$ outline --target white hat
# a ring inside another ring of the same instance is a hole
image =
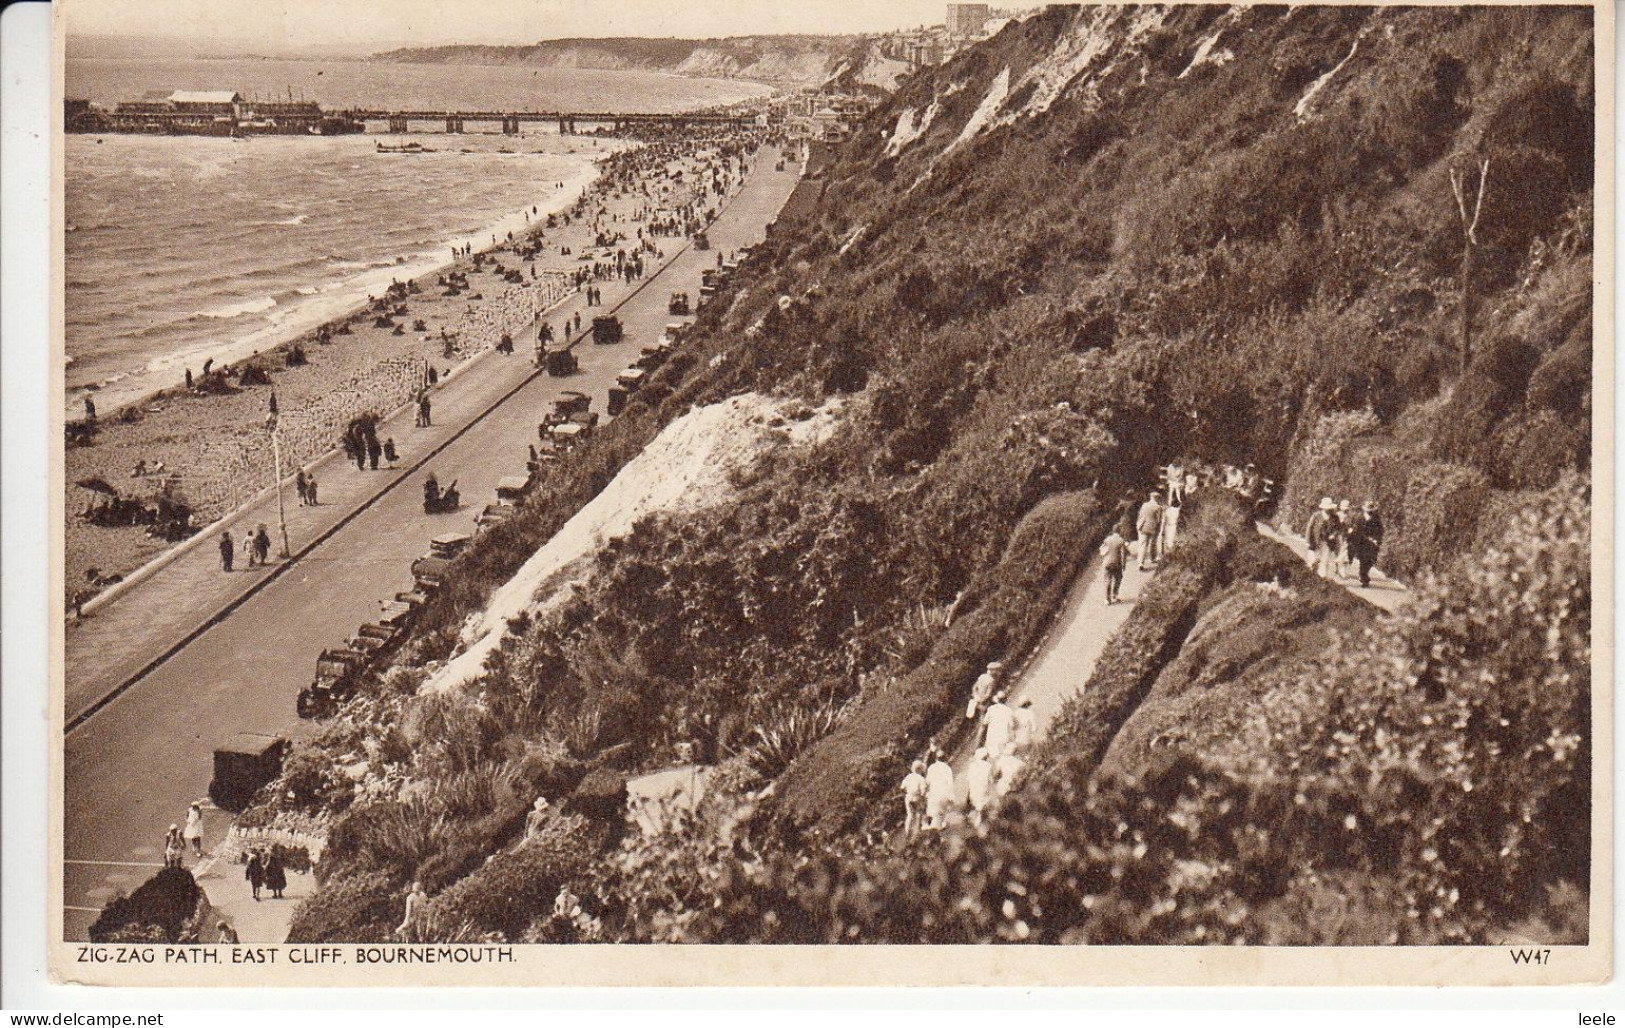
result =
[[[1319,509],[1324,510],[1330,510],[1335,509],[1335,502],[1329,497],[1323,497],[1319,503]]]
[[[1341,511],[1347,511],[1351,509],[1351,504],[1349,500],[1345,499],[1340,502],[1338,508]]]
[[[1004,662],[1001,660],[990,661],[987,666],[988,670],[1001,670],[1004,666]]]

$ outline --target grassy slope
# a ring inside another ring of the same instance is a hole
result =
[[[1047,618],[1094,530],[1086,507],[1069,511],[1070,536],[1033,551],[1021,533],[1091,487],[1105,509],[1158,463],[1180,454],[1258,463],[1289,482],[1288,519],[1318,491],[1379,494],[1389,511],[1391,566],[1406,572],[1441,565],[1496,532],[1507,491],[1551,487],[1565,468],[1587,469],[1589,404],[1589,10],[1252,8],[1230,23],[1218,9],[1175,8],[1154,24],[1137,11],[1051,8],[910,83],[866,124],[727,292],[702,313],[692,346],[523,517],[465,559],[466,583],[439,601],[403,664],[443,656],[463,613],[686,405],[754,389],[810,401],[849,395],[849,422],[831,443],[753,471],[733,511],[649,524],[601,557],[599,580],[559,618],[522,628],[480,688],[487,708],[456,715],[457,761],[406,759],[408,775],[457,810],[457,774],[524,775],[567,789],[588,764],[656,765],[690,739],[716,760],[756,746],[755,729],[816,708],[846,712],[782,780],[775,824],[838,836],[879,816],[906,759],[969,689],[977,660],[1014,649]],[[1060,760],[1064,806],[1097,802],[1076,791],[1080,765],[1137,768],[1145,745],[1224,706],[1248,711],[1274,669],[1254,630],[1282,614],[1233,582],[1234,544],[1172,568],[1142,627],[1130,626],[1111,711],[1076,716],[1081,756]],[[1493,159],[1474,285],[1479,342],[1464,375],[1454,352],[1459,244],[1448,173],[1481,149]],[[1090,33],[1110,44],[1043,111],[955,143],[999,77],[1010,83],[1010,109],[1048,95],[1028,74]],[[884,138],[903,110],[936,108],[928,130],[896,155]],[[324,752],[390,737],[386,721],[361,714]],[[412,849],[377,845],[393,881],[417,873]],[[1014,603],[970,605],[954,631],[940,628],[954,602],[1009,590]],[[1283,623],[1301,657],[1324,641],[1325,626]],[[1225,636],[1174,661],[1180,643],[1223,626]],[[1201,40],[1233,58],[1187,69]],[[1364,617],[1317,593],[1335,625]],[[1306,89],[1355,51],[1298,117]],[[447,826],[480,840],[490,831],[470,815]]]

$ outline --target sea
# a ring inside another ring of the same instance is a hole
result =
[[[519,137],[500,135],[497,126],[470,125],[463,135],[415,133],[408,137],[436,151],[419,155],[377,154],[375,143],[405,141],[392,135],[227,138],[76,134],[65,137],[65,383],[70,411],[89,393],[104,413],[176,383],[210,357],[223,364],[307,331],[385,289],[391,280],[421,273],[448,262],[454,245],[485,246],[536,217],[568,205],[592,179],[612,144],[527,124]],[[167,61],[75,57],[65,65],[66,96],[105,104],[178,89],[216,89],[314,100],[328,107],[672,112],[743,100],[769,92],[760,84],[635,72],[393,64],[378,62],[251,59]]]

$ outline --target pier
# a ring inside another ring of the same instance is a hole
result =
[[[335,116],[373,126],[382,125],[382,131],[402,135],[411,131],[461,134],[469,124],[498,124],[502,134],[517,135],[525,124],[555,126],[560,135],[578,134],[582,125],[608,127],[615,131],[651,126],[675,127],[744,126],[754,123],[755,116],[747,114],[587,112],[489,111],[349,109],[334,112]]]
[[[325,110],[315,102],[302,100],[272,101],[245,99],[239,91],[179,91],[120,103],[108,110],[81,99],[64,101],[64,128],[69,133],[109,132],[160,135],[249,135],[264,134],[337,135],[373,131],[404,135],[411,131],[462,134],[469,124],[496,124],[504,135],[518,135],[525,124],[556,126],[559,135],[578,135],[581,125],[607,127],[617,132],[636,127],[748,126],[756,121],[754,114],[590,112],[406,110],[371,109]]]

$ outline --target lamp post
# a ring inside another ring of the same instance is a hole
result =
[[[279,416],[274,412],[268,416],[267,422],[273,447],[274,467],[274,478],[278,507],[278,512],[281,541],[281,558],[288,559],[291,554],[286,524],[281,468],[279,425]]]

